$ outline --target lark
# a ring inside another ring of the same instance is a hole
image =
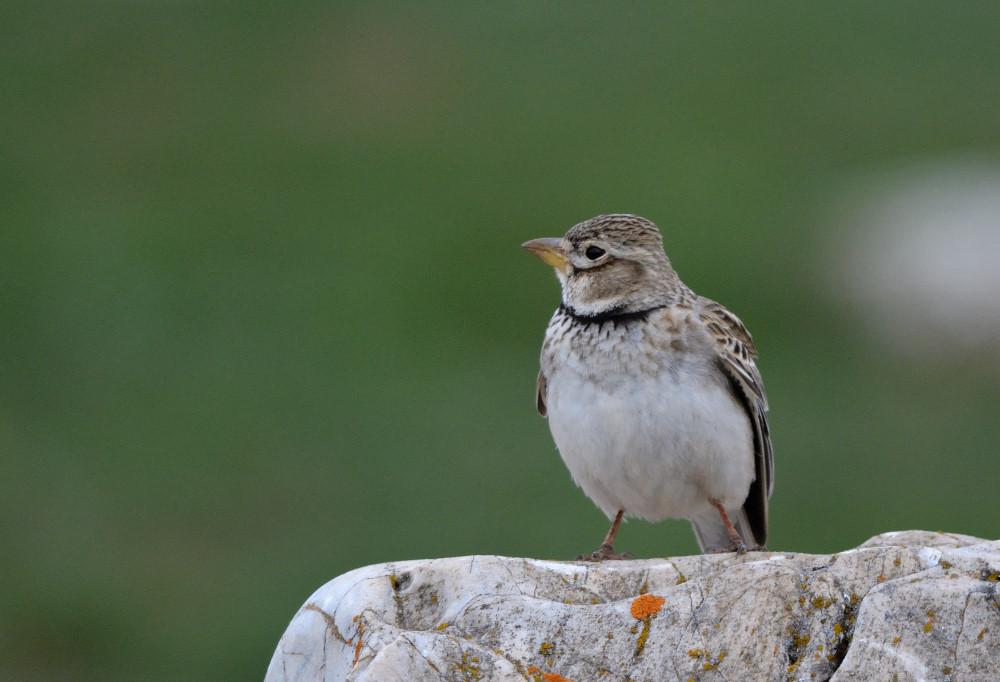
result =
[[[548,421],[555,444],[574,481],[613,522],[604,541],[594,553],[577,557],[594,561],[629,558],[612,547],[623,517],[636,517],[656,521],[673,518],[689,519],[702,552],[747,552],[747,548],[764,549],[768,531],[768,505],[773,486],[773,457],[767,418],[768,402],[756,364],[757,352],[743,323],[722,305],[694,293],[680,280],[667,257],[659,229],[650,221],[631,214],[601,215],[572,227],[563,238],[533,239],[522,247],[555,269],[562,288],[562,299],[545,332],[536,391],[537,409]]]

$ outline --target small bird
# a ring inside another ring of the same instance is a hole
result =
[[[773,487],[773,457],[766,412],[768,407],[752,339],[741,321],[722,305],[698,295],[681,282],[665,254],[660,230],[650,221],[632,214],[601,215],[572,227],[563,238],[534,239],[521,246],[555,269],[562,288],[562,299],[547,328],[541,354],[536,393],[537,410],[548,420],[557,449],[577,484],[613,522],[605,539],[596,552],[576,558],[597,561],[630,557],[613,551],[614,538],[624,515],[655,521],[676,517],[690,520],[702,552],[746,552],[748,548],[763,550],[767,539],[769,498]]]

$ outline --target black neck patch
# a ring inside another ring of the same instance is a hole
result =
[[[607,322],[611,322],[615,324],[638,320],[645,320],[650,313],[666,307],[666,305],[660,305],[637,311],[626,311],[620,308],[614,308],[595,314],[583,314],[578,312],[570,306],[564,303],[560,303],[559,309],[575,321],[584,324],[602,325]]]

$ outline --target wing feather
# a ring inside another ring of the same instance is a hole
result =
[[[768,517],[768,501],[773,489],[773,454],[767,418],[768,403],[761,376],[754,362],[758,355],[750,335],[739,318],[721,305],[708,299],[699,297],[699,310],[700,318],[715,339],[719,364],[728,377],[734,393],[746,410],[753,432],[756,476],[744,506],[750,527],[759,545],[764,545],[767,537]]]
[[[547,407],[546,403],[547,391],[547,379],[543,372],[539,370],[536,386],[536,407],[540,415],[547,418]]]

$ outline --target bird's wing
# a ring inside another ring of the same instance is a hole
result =
[[[546,397],[547,391],[547,379],[543,372],[540,370],[538,374],[536,386],[536,408],[541,416],[546,417],[547,415]]]
[[[754,362],[757,355],[751,336],[743,324],[734,314],[718,303],[702,297],[698,307],[701,320],[716,341],[716,351],[720,366],[728,377],[734,393],[745,409],[752,428],[754,441],[756,477],[744,506],[751,529],[760,546],[765,543],[767,535],[768,501],[773,489],[773,454],[767,418],[768,404],[761,376]]]

